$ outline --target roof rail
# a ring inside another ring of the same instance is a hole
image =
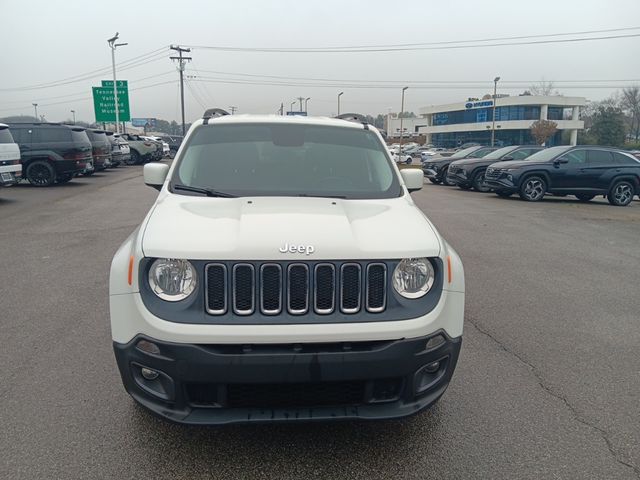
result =
[[[361,123],[363,124],[364,128],[368,130],[368,126],[369,124],[363,115],[356,113],[343,113],[345,114],[340,114],[335,117],[335,118],[344,120],[349,121]]]
[[[206,125],[211,118],[214,118],[229,115],[229,114],[230,113],[223,109],[219,108],[212,108],[206,110],[203,116],[204,124]]]

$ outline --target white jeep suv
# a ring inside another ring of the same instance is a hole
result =
[[[171,167],[164,164],[147,164],[144,168],[145,183],[161,191],[143,222],[115,253],[110,272],[110,307],[113,347],[125,389],[136,401],[162,417],[181,423],[202,424],[273,421],[395,418],[413,414],[433,404],[446,390],[460,353],[464,310],[464,274],[460,259],[412,200],[410,192],[422,188],[423,176],[421,169],[397,169],[378,131],[355,116],[346,119],[242,115],[232,115],[214,108],[192,125]]]

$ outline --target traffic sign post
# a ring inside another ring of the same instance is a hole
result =
[[[113,81],[102,81],[103,86],[99,87],[92,87],[93,94],[94,108],[96,118],[96,122],[116,122],[115,105],[113,86]],[[117,90],[119,107],[118,112],[119,121],[130,121],[130,114],[127,81],[119,81]]]

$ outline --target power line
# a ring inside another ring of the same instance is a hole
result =
[[[491,80],[450,80],[446,79],[438,80],[408,80],[404,79],[394,80],[377,80],[355,79],[320,78],[316,77],[298,77],[274,75],[251,74],[236,72],[227,72],[207,70],[200,70],[197,72],[212,73],[220,75],[224,75],[244,77],[259,78],[314,81],[339,82],[373,83],[372,84],[385,82],[390,83],[415,84],[438,84],[442,83],[475,84],[484,82],[491,83]],[[550,82],[555,84],[560,83],[587,83],[610,82],[640,82],[640,79],[595,79],[589,80],[583,79],[581,80],[551,80]],[[505,83],[510,84],[523,84],[530,85],[540,82],[540,78],[536,80],[507,80],[501,81],[501,84]]]
[[[397,89],[403,85],[399,83],[391,84],[373,84],[339,83],[316,83],[308,82],[304,83],[267,81],[254,81],[243,79],[234,79],[210,77],[199,77],[192,80],[211,83],[251,85],[274,86],[304,87],[370,89]],[[472,84],[454,84],[448,83],[424,85],[412,85],[411,88],[418,89],[482,89],[487,87],[487,82]],[[619,88],[626,85],[562,85],[562,89],[604,89]],[[514,85],[510,86],[501,84],[503,89],[522,89],[522,85]]]
[[[55,81],[39,84],[22,87],[0,88],[0,91],[26,91],[57,87],[88,80],[110,73],[111,66],[96,70]],[[166,47],[162,47],[162,49],[158,49],[122,62],[117,64],[119,71],[123,71],[150,63],[161,58],[164,54]]]
[[[238,52],[283,53],[353,53],[432,50],[475,48],[522,45],[564,43],[639,37],[640,33],[564,39],[533,40],[527,41],[510,41],[514,39],[520,40],[561,36],[580,35],[604,32],[638,30],[640,27],[628,27],[621,29],[598,30],[578,32],[565,32],[549,34],[512,37],[499,37],[483,39],[425,43],[415,44],[398,44],[371,46],[333,47],[298,47],[294,48],[282,47],[241,47],[194,45],[189,47],[196,49],[201,49]],[[497,41],[504,43],[485,43]]]

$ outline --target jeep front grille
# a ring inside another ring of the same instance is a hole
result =
[[[309,264],[294,262],[265,262],[263,263],[238,263],[230,265],[226,263],[210,263],[205,266],[205,300],[207,313],[211,315],[223,315],[231,311],[237,315],[247,316],[258,312],[264,315],[279,315],[284,311],[291,315],[304,315],[312,312],[318,315],[325,315],[337,313],[354,314],[364,310],[371,313],[378,313],[385,310],[387,293],[387,265],[381,262],[361,263],[352,262],[336,263],[322,262]]]

